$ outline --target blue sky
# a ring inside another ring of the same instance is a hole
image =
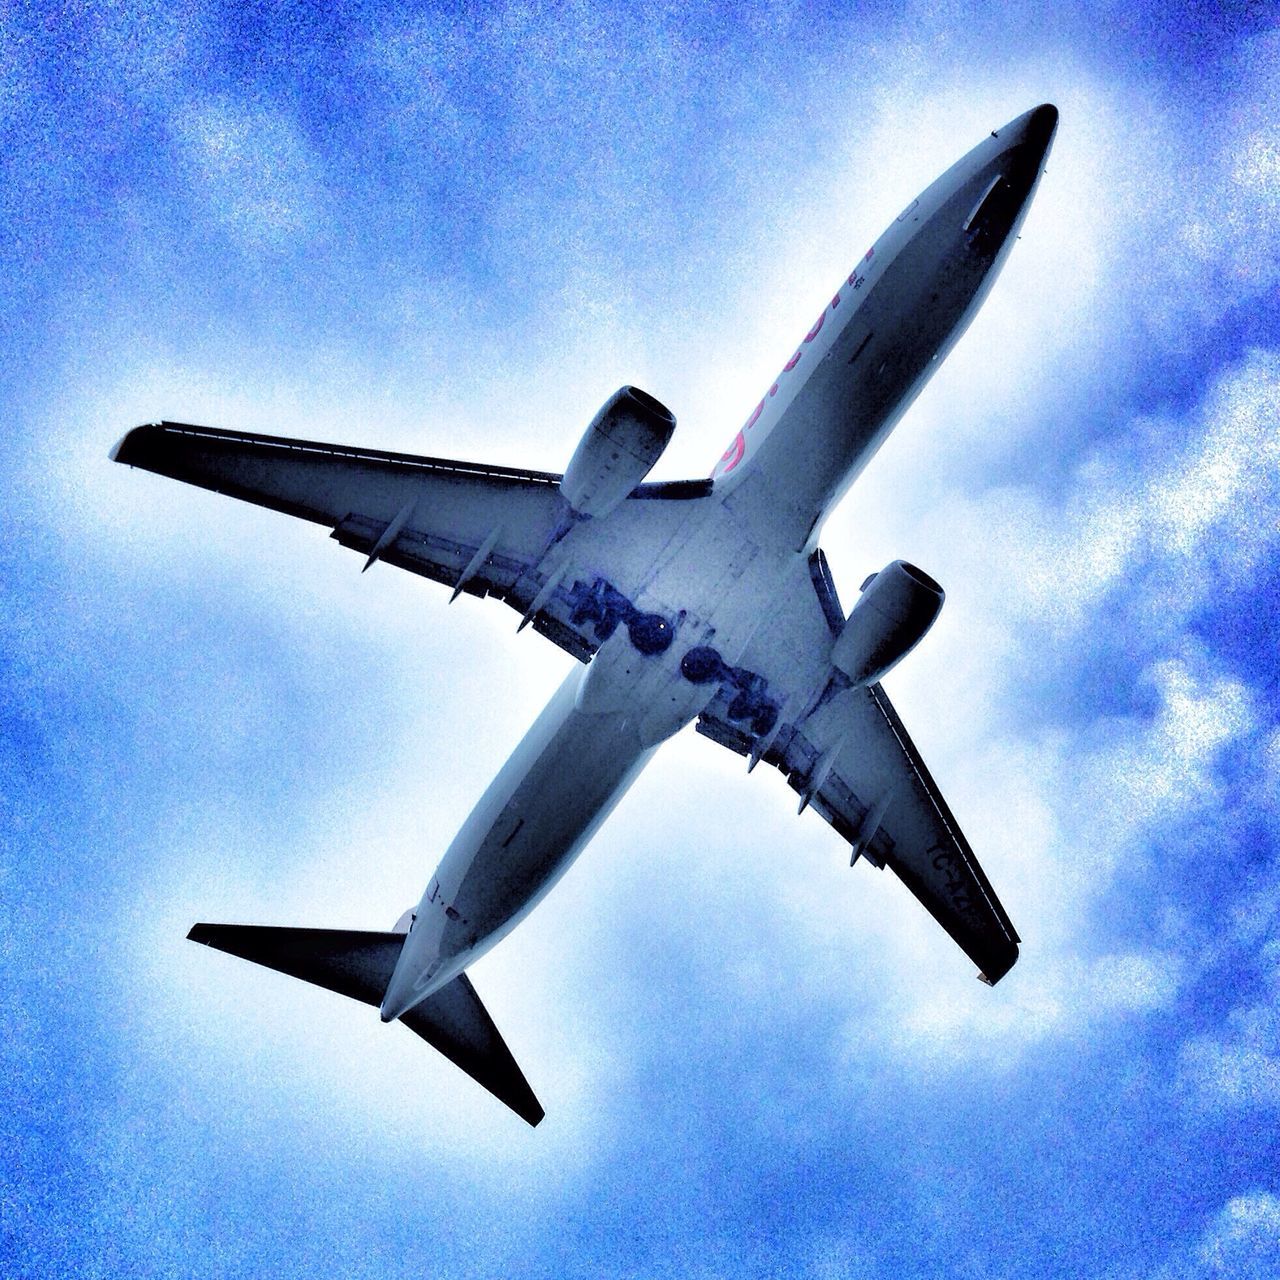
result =
[[[1260,5],[897,5],[346,7],[191,5],[7,6],[0,17],[0,231],[3,740],[2,1259],[11,1275],[1078,1277],[1153,1280],[1272,1276],[1280,1269],[1280,704],[1275,673],[1280,572],[1280,38]],[[1059,136],[1021,241],[979,318],[828,526],[823,542],[845,595],[891,557],[917,561],[948,588],[942,620],[887,685],[1024,938],[1021,963],[993,992],[890,877],[846,867],[839,841],[783,785],[688,732],[667,745],[557,891],[473,976],[549,1113],[532,1132],[414,1038],[357,1006],[184,942],[198,918],[385,929],[417,898],[437,858],[570,661],[498,610],[381,566],[366,574],[318,530],[106,462],[127,427],[159,417],[561,470],[595,407],[629,381],[670,403],[682,423],[658,475],[703,476],[848,266],[910,198],[992,128],[1044,100],[1061,108]]]

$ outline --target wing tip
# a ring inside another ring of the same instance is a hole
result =
[[[138,429],[136,428],[125,433],[111,448],[108,453],[108,459],[113,462],[118,462],[128,464],[129,460],[130,444]]]
[[[139,465],[139,459],[144,450],[146,441],[160,424],[148,423],[134,428],[125,433],[108,452],[109,460],[127,465]]]
[[[1019,957],[1019,948],[1016,942],[1010,945],[1009,952],[992,964],[986,964],[982,970],[977,974],[978,979],[989,987],[994,987],[1015,965]]]

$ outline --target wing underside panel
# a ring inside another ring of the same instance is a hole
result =
[[[641,485],[608,521],[575,524],[559,492],[559,475],[162,422],[133,430],[113,451],[113,459],[328,527],[338,544],[388,563],[473,596],[499,598],[529,620],[535,629],[582,662],[589,658],[605,637],[600,600],[611,591],[627,594],[693,501],[708,494],[708,482],[692,481]]]
[[[754,700],[735,699],[733,688],[719,693],[698,719],[698,731],[734,751],[777,767],[806,807],[814,809],[851,847],[854,860],[890,868],[979,968],[984,979],[994,984],[1017,960],[1019,938],[1009,918],[896,711],[879,685],[834,694],[827,684],[832,640],[844,619],[824,557],[816,553],[795,578],[741,660]],[[777,711],[776,722],[751,718],[764,702]]]
[[[781,770],[792,789],[853,847],[855,856],[878,868],[889,867],[979,968],[983,979],[993,984],[1015,964],[1019,938],[982,869],[882,689],[876,686],[844,695],[858,700],[834,709],[845,722],[836,729],[835,715],[781,728],[761,759]],[[745,756],[756,741],[747,729],[728,720],[725,706],[713,703],[698,721],[698,731]],[[826,763],[833,741],[838,744],[834,760]]]

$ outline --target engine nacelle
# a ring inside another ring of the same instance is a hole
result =
[[[915,566],[900,560],[891,563],[865,583],[861,597],[855,605],[833,647],[831,658],[832,665],[855,686],[869,685],[879,680],[917,645],[934,622],[943,604],[945,593],[939,584]]]
[[[561,492],[577,516],[598,518],[610,514],[645,479],[671,439],[676,424],[674,415],[654,397],[634,387],[623,386],[597,412],[567,467],[561,482]]]

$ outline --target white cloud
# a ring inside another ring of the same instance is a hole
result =
[[[1236,1106],[1270,1108],[1280,1107],[1280,1043],[1273,1034],[1269,1038],[1271,1051],[1251,1045],[1243,1039],[1225,1042],[1209,1037],[1197,1037],[1185,1043],[1180,1054],[1180,1078],[1183,1084],[1192,1090],[1197,1100],[1210,1106]]]
[[[1139,421],[1107,438],[1078,466],[1061,496],[1049,496],[1030,484],[992,489],[971,499],[950,494],[928,517],[927,539],[945,558],[937,571],[980,582],[984,564],[999,567],[999,610],[1019,625],[1074,639],[1099,622],[1098,611],[1109,613],[1108,629],[1114,631],[1119,620],[1106,603],[1109,593],[1118,593],[1123,610],[1135,593],[1149,621],[1168,633],[1216,593],[1246,585],[1248,576],[1280,542],[1280,352],[1257,349],[1217,375],[1198,404],[1184,417]]]
[[[1041,954],[1024,963],[1025,969],[1018,982],[1006,981],[1010,989],[996,996],[976,987],[968,996],[948,982],[924,995],[899,991],[894,994],[903,1000],[895,1020],[882,1031],[897,1057],[926,1057],[932,1067],[966,1064],[976,1059],[988,1067],[1009,1068],[1023,1061],[1027,1047],[1049,1039],[1074,1038],[1102,1030],[1128,1016],[1138,1017],[1168,1007],[1178,989],[1184,965],[1173,953],[1141,952],[1085,958],[1070,953],[1044,954],[1042,940],[1033,938],[1031,946],[1041,946]],[[851,1047],[866,1028],[849,1027]]]
[[[1280,788],[1280,728],[1276,728],[1270,735],[1264,747],[1263,756],[1265,772],[1264,778],[1271,788],[1273,796]]]
[[[1226,944],[1241,951],[1256,951],[1257,958],[1252,970],[1261,978],[1251,997],[1232,1010],[1217,1033],[1192,1037],[1185,1042],[1179,1056],[1180,1082],[1196,1103],[1211,1110],[1234,1107],[1280,1109],[1280,939],[1274,936],[1278,911],[1274,881],[1244,903]],[[1259,944],[1258,936],[1268,939]]]
[[[1165,659],[1146,672],[1161,698],[1161,708],[1149,727],[1133,721],[1117,740],[1105,749],[1077,761],[1090,821],[1099,822],[1124,839],[1136,836],[1152,822],[1173,823],[1185,810],[1216,801],[1218,788],[1211,772],[1220,748],[1252,731],[1255,722],[1247,691],[1239,681],[1215,676],[1197,678],[1182,659]]]
[[[1197,1242],[1156,1273],[1157,1280],[1272,1280],[1280,1271],[1280,1198],[1268,1191],[1256,1190],[1232,1198],[1209,1225]]]
[[[1210,1275],[1228,1275],[1240,1280],[1252,1277],[1274,1277],[1280,1269],[1280,1199],[1266,1191],[1232,1198],[1200,1245],[1199,1258]]]
[[[1195,199],[1184,202],[1174,243],[1184,251],[1188,288],[1174,293],[1176,304],[1188,305],[1207,315],[1218,315],[1238,303],[1265,296],[1280,283],[1280,263],[1273,249],[1280,234],[1280,130],[1274,122],[1280,112],[1280,38],[1273,31],[1243,42],[1238,53],[1239,88],[1214,127],[1220,143],[1207,162],[1207,175],[1187,185]]]

